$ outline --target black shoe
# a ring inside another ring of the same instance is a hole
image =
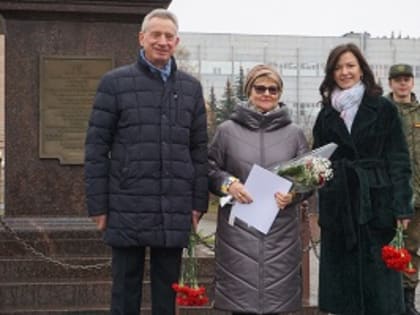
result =
[[[407,311],[403,314],[406,315],[420,315],[420,313],[416,311],[414,300],[415,302],[415,289],[413,288],[404,288],[404,298],[406,310]]]

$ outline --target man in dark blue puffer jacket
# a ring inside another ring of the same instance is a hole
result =
[[[136,63],[115,69],[105,74],[99,83],[87,132],[85,152],[85,171],[87,204],[89,213],[99,229],[104,231],[105,242],[112,247],[112,291],[111,314],[138,315],[140,310],[145,254],[145,248],[150,247],[152,315],[175,315],[175,295],[170,285],[178,280],[181,262],[182,248],[187,246],[192,224],[195,228],[201,216],[207,210],[208,200],[207,177],[207,136],[206,115],[201,85],[196,79],[177,69],[173,55],[179,41],[177,18],[165,9],[158,9],[149,13],[144,19],[139,36],[139,42],[142,48]]]

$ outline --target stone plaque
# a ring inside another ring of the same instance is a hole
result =
[[[39,150],[40,158],[56,158],[60,160],[60,164],[83,164],[84,158],[84,143],[88,121],[98,83],[103,74],[113,68],[113,59],[108,57],[91,58],[87,57],[43,56],[40,60],[40,133]]]

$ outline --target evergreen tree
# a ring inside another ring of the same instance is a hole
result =
[[[216,121],[217,125],[229,118],[236,104],[236,99],[232,85],[229,79],[226,81],[225,90],[221,102],[217,105],[216,110]]]
[[[206,108],[207,110],[207,116],[208,132],[209,138],[210,140],[213,136],[216,128],[216,118],[217,102],[216,97],[213,86],[211,86],[210,91],[209,98],[209,102],[208,100]]]
[[[216,107],[217,103],[216,96],[214,90],[214,86],[211,86],[210,89],[209,100],[208,104],[209,104],[211,110],[214,112],[216,111]]]
[[[240,66],[238,80],[237,78],[236,85],[236,97],[241,101],[245,101],[247,98],[244,91],[244,79],[245,81],[244,75],[244,71],[242,66]]]

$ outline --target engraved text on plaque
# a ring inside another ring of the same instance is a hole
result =
[[[58,158],[61,164],[83,164],[84,156],[84,143],[88,121],[98,83],[103,74],[113,68],[113,58],[100,58],[51,56],[53,57],[41,57],[40,78],[40,158]]]

